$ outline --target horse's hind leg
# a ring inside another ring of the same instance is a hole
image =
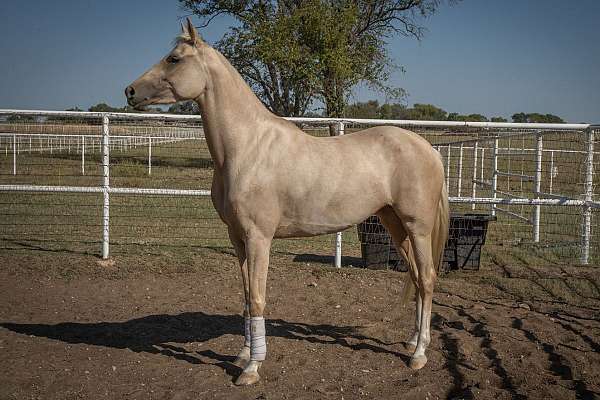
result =
[[[431,233],[426,234],[409,232],[410,238],[418,271],[418,279],[417,290],[422,302],[419,334],[415,351],[412,356],[409,364],[412,369],[420,369],[426,364],[427,358],[425,355],[425,351],[430,342],[430,325],[433,291],[436,275],[432,256]]]
[[[406,349],[409,351],[414,353],[416,349],[418,342],[421,321],[422,311],[422,300],[418,289],[415,292],[415,306],[416,310],[415,315],[415,330],[413,334],[410,339],[406,343]],[[413,282],[418,281],[414,277]],[[410,242],[408,245],[410,246]]]
[[[390,234],[393,242],[398,252],[403,256],[407,263],[410,278],[414,284],[418,282],[418,273],[412,253],[411,245],[406,232],[399,217],[396,214],[391,207],[386,207],[376,213]],[[410,339],[406,342],[406,346],[409,351],[414,351],[417,345],[421,321],[422,300],[417,289],[415,295],[416,310],[415,315],[415,330]]]

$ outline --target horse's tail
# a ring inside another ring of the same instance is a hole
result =
[[[442,265],[445,246],[448,237],[449,229],[449,206],[447,188],[444,181],[437,209],[437,215],[431,235],[431,244],[433,261],[436,272],[438,272]],[[418,276],[418,272],[413,252],[412,246],[408,246],[408,253],[402,252],[412,272],[406,275],[401,305],[405,306],[408,302],[414,298],[416,281],[414,283],[411,276]]]

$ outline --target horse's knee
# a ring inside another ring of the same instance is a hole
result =
[[[264,311],[266,304],[265,300],[261,298],[257,298],[251,295],[250,303],[249,308],[250,316],[252,317],[256,317],[263,316]]]

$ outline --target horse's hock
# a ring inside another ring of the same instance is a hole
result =
[[[450,218],[450,228],[443,259],[442,271],[462,269],[469,270],[478,270],[480,266],[480,259],[482,247],[485,243],[488,225],[489,221],[495,221],[497,217],[487,214],[468,213],[464,214],[453,213]],[[364,264],[369,269],[392,269],[400,271],[407,271],[407,266],[405,260],[396,250],[387,231],[376,216],[372,216],[356,226],[361,244],[361,252]]]

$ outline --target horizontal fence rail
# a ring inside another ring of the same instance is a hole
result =
[[[204,138],[201,119],[197,116],[158,114],[98,113],[24,110],[0,110],[0,191],[8,200],[0,205],[2,215],[10,216],[3,225],[15,230],[4,235],[4,239],[15,239],[23,233],[18,228],[49,225],[73,227],[74,232],[84,225],[95,229],[101,242],[103,259],[110,257],[111,228],[130,228],[131,236],[118,236],[124,239],[143,243],[148,227],[161,228],[154,220],[187,221],[176,225],[182,233],[171,233],[170,239],[185,240],[187,229],[200,232],[207,238],[226,239],[209,204],[197,205],[194,199],[209,198],[212,164]],[[489,214],[497,219],[488,242],[522,247],[526,244],[552,250],[560,259],[587,264],[598,258],[597,220],[594,216],[600,205],[595,189],[598,185],[594,167],[600,161],[599,146],[594,146],[600,128],[586,124],[525,124],[476,122],[381,120],[319,118],[286,118],[303,128],[311,127],[309,134],[327,136],[333,124],[336,135],[350,134],[359,128],[378,125],[392,125],[414,130],[431,142],[438,151],[445,165],[446,181],[453,212],[475,212]],[[71,215],[53,210],[55,206],[67,205],[68,201],[62,199],[55,203],[48,197],[26,210],[18,206],[26,194],[101,195],[102,203],[74,205],[102,211],[89,213],[89,223],[62,224],[56,220]],[[173,215],[147,215],[146,226],[139,223],[140,216],[122,210],[144,208],[141,202],[126,197],[134,195],[140,199],[149,196],[169,200],[156,206],[162,210],[204,210],[202,214],[183,218]],[[353,238],[347,232],[334,235],[334,264],[342,265],[342,242],[351,247],[365,242]],[[35,216],[52,219],[37,225],[28,219]],[[69,234],[62,231],[39,234],[46,237]],[[169,205],[168,201],[178,201],[177,205]],[[118,223],[124,217],[128,223]],[[113,209],[119,213],[111,215]]]

